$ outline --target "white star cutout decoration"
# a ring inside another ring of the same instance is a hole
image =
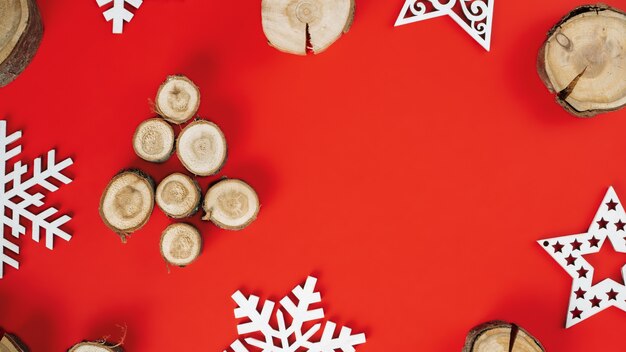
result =
[[[593,284],[594,269],[583,256],[589,254],[598,253],[607,238],[616,252],[626,253],[626,213],[613,188],[611,186],[605,196],[587,232],[579,234],[545,239],[537,241],[565,270],[573,279],[569,305],[566,322],[566,329],[610,307],[614,306],[626,311],[626,286],[610,278],[605,279],[599,283]],[[626,278],[626,264],[621,269],[623,281]]]
[[[396,21],[395,26],[407,24],[442,16],[449,16],[469,34],[475,40],[484,48],[489,52],[490,48],[492,26],[493,8],[494,0],[448,0],[445,4],[440,0],[405,0],[405,3],[399,16]]]

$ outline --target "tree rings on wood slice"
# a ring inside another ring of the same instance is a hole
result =
[[[221,228],[232,230],[241,230],[247,226],[256,219],[260,208],[260,204],[257,194],[252,187],[243,181],[235,179],[225,179],[210,187],[204,199],[203,208],[206,213],[202,220],[209,220]]]
[[[105,189],[100,202],[100,214],[106,225],[121,236],[123,243],[126,239],[126,235],[131,233],[142,227],[148,220],[152,212],[154,205],[154,184],[151,178],[144,173],[138,170],[128,170],[120,173],[113,178]]]
[[[43,27],[38,9],[35,0],[0,0],[0,87],[5,86],[16,78],[26,67],[30,62],[38,49],[43,33]]]
[[[160,118],[153,118],[142,122],[137,128],[133,137],[133,147],[137,155],[141,158],[147,161],[159,163],[166,162],[174,151],[175,137],[174,130],[167,122]]]
[[[111,346],[107,344],[104,344],[96,342],[82,342],[75,345],[68,350],[68,352],[123,352],[123,349],[119,346]]]
[[[177,154],[183,165],[192,173],[199,176],[208,176],[217,173],[221,168],[226,160],[227,152],[227,145],[225,137],[219,127],[213,123],[205,120],[196,120],[184,128],[178,137],[176,149]]]
[[[176,266],[184,267],[196,260],[200,253],[202,244],[202,240],[199,232],[194,226],[183,223],[171,224],[166,228],[162,235],[160,244],[162,257],[169,263]]]
[[[262,23],[264,32],[270,45],[282,51],[294,54],[305,55],[308,49],[317,54],[325,50],[345,33],[349,30],[353,20],[355,5],[355,0],[262,0]]]
[[[462,352],[544,352],[542,345],[531,335],[523,329],[515,325],[500,321],[493,321],[478,326],[471,330],[466,339],[466,342]]]
[[[601,4],[581,6],[567,15],[549,31],[547,40],[539,52],[537,65],[539,74],[547,88],[557,95],[556,99],[568,112],[580,117],[589,117],[604,112],[616,110],[626,105],[626,12]]]
[[[167,120],[175,124],[181,124],[186,122],[194,116],[199,108],[200,100],[200,92],[198,87],[190,80],[186,77],[181,75],[168,76],[166,81],[161,85],[157,93],[155,105],[157,113]]]
[[[16,336],[6,333],[0,338],[0,352],[25,352],[30,351]]]
[[[201,191],[198,183],[188,176],[180,173],[175,173],[168,176],[159,183],[156,192],[156,203],[165,214],[172,218],[183,218],[191,216],[198,211],[201,198]]]

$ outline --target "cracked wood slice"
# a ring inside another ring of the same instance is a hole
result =
[[[124,243],[126,240],[126,236],[139,229],[147,222],[153,210],[154,204],[154,183],[148,175],[139,170],[127,170],[120,173],[113,178],[109,183],[103,193],[100,204],[100,214],[105,224],[120,236]]]
[[[180,134],[177,141],[176,150],[178,156],[184,166],[192,173],[199,176],[209,176],[218,172],[225,162],[227,155],[227,145],[224,135],[217,125],[211,122],[204,120],[196,120],[184,128]]]
[[[82,342],[75,345],[68,350],[68,352],[123,352],[123,349],[119,346],[110,346],[110,345],[97,342]]]
[[[202,239],[198,230],[193,225],[182,223],[177,223],[167,227],[162,234],[160,243],[161,253],[164,259],[170,264],[181,267],[187,266],[197,259],[200,254],[202,245]]]
[[[246,227],[256,219],[260,208],[260,204],[257,194],[252,187],[243,181],[236,179],[224,179],[209,188],[204,200],[203,207],[205,214],[202,220],[209,220],[219,227],[230,230],[240,230]]]
[[[568,14],[548,32],[548,38],[539,52],[537,65],[539,74],[547,88],[556,95],[556,100],[569,112],[580,117],[589,117],[604,112],[616,110],[626,105],[626,12],[601,4],[578,7]]]
[[[0,340],[0,352],[25,352],[29,351],[27,347],[15,336],[7,333],[5,333]]]
[[[349,30],[353,20],[355,5],[355,0],[262,0],[262,24],[264,32],[270,45],[284,52],[301,55],[307,55],[307,41],[309,42],[311,51],[316,54],[322,52]]]
[[[200,93],[199,89],[191,80],[184,76],[180,75],[174,75],[169,77],[161,85],[157,93],[155,107],[158,114],[168,121],[175,124],[181,124],[186,122],[192,118],[198,110],[200,102]]]
[[[0,0],[0,88],[13,81],[28,65],[37,51],[43,35],[43,26],[40,14],[36,4],[35,0]]]
[[[175,137],[174,130],[167,122],[160,118],[152,118],[141,123],[137,128],[133,137],[133,147],[136,154],[141,158],[150,162],[161,163],[167,161],[174,151]]]
[[[467,336],[462,352],[546,352],[541,344],[531,335],[523,329],[513,324],[500,321],[492,321],[478,326],[472,329]]]
[[[161,181],[157,187],[156,194],[156,203],[163,212],[169,217],[178,219],[192,216],[198,211],[201,198],[201,191],[197,182],[188,176],[181,173],[173,173]]]

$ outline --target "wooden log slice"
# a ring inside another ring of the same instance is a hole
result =
[[[548,32],[548,38],[539,52],[537,65],[539,74],[547,88],[556,95],[556,100],[569,112],[580,117],[589,117],[604,112],[616,110],[626,105],[626,12],[601,4],[578,7],[568,14]]]
[[[25,352],[30,351],[16,336],[6,333],[0,339],[0,352]]]
[[[108,184],[103,193],[100,204],[100,214],[105,224],[120,236],[124,243],[128,235],[144,226],[147,222],[153,210],[155,201],[154,188],[154,183],[151,177],[139,170],[126,170],[115,176]]]
[[[541,344],[531,335],[523,329],[515,325],[501,321],[493,321],[478,326],[472,329],[467,336],[462,352],[545,352]]]
[[[316,54],[322,52],[349,30],[353,20],[355,5],[355,0],[262,0],[262,23],[264,32],[270,45],[284,52],[301,55],[306,55],[308,41],[311,51]]]
[[[176,147],[176,152],[180,160],[187,170],[195,175],[202,176],[208,176],[213,175],[221,169],[227,158],[227,145],[225,137],[223,133],[216,124],[205,120],[196,120],[185,127],[179,135]]]
[[[186,122],[192,118],[198,110],[200,102],[200,92],[198,87],[188,78],[182,75],[169,76],[160,86],[156,96],[155,107],[158,114],[168,121],[175,124],[181,124]]]
[[[204,200],[203,207],[205,214],[203,220],[211,221],[220,228],[231,230],[240,230],[246,227],[255,220],[260,209],[260,203],[257,194],[252,187],[243,181],[235,179],[224,179],[209,188]]]
[[[163,212],[169,217],[177,219],[189,217],[195,214],[199,209],[201,197],[201,190],[197,182],[188,176],[181,173],[173,173],[162,180],[157,187],[156,192],[156,203]]]
[[[81,342],[71,347],[67,352],[123,352],[122,346],[113,346],[108,344],[96,342]]]
[[[181,267],[187,266],[196,260],[200,254],[202,245],[202,239],[198,230],[193,225],[182,223],[177,223],[167,227],[162,234],[160,243],[161,253],[164,259],[170,264]]]
[[[167,122],[160,118],[152,118],[141,123],[137,128],[133,137],[133,148],[138,157],[150,162],[162,163],[168,160],[174,150],[175,138],[175,134],[173,129]]]
[[[13,81],[28,65],[37,51],[43,35],[43,26],[38,8],[34,0],[0,0],[0,88]]]

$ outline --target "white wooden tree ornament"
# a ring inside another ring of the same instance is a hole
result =
[[[235,310],[235,317],[240,319],[245,317],[245,321],[238,324],[237,329],[240,336],[249,335],[235,341],[230,347],[234,352],[249,352],[248,346],[252,346],[267,352],[292,352],[305,350],[312,352],[332,352],[337,351],[352,352],[356,351],[355,346],[366,342],[365,333],[353,334],[351,328],[341,327],[339,334],[335,334],[336,324],[330,321],[325,322],[321,335],[316,338],[317,334],[322,328],[324,317],[324,312],[322,308],[311,309],[311,305],[321,302],[321,293],[314,291],[317,279],[313,277],[308,277],[304,285],[295,287],[292,292],[298,301],[294,302],[286,295],[280,302],[281,308],[275,309],[275,303],[267,300],[259,308],[259,297],[253,295],[246,297],[239,291],[235,292],[231,298],[239,305]],[[269,322],[274,315],[276,319],[276,327]],[[289,315],[291,319],[285,319],[285,314]],[[263,340],[258,339],[259,334],[263,336]],[[304,324],[311,327],[305,329]]]
[[[406,0],[401,12],[396,21],[395,26],[407,24],[442,16],[449,16],[480,44],[488,51],[490,50],[493,10],[494,0],[448,0],[446,2],[439,0]]]
[[[41,187],[50,192],[54,192],[59,188],[50,182],[54,179],[64,184],[69,184],[72,180],[61,172],[74,162],[69,158],[57,163],[55,159],[55,149],[48,151],[46,165],[42,166],[42,157],[36,158],[34,162],[32,175],[27,175],[28,167],[20,161],[14,163],[11,171],[9,171],[8,164],[9,160],[21,154],[21,144],[11,148],[10,145],[16,142],[21,136],[21,131],[7,135],[6,121],[0,121],[0,278],[3,277],[5,264],[18,270],[19,262],[8,254],[19,255],[19,247],[7,238],[9,228],[12,236],[16,238],[26,233],[26,228],[22,223],[24,219],[31,223],[31,236],[34,241],[39,242],[42,231],[45,232],[45,244],[48,249],[53,249],[55,237],[59,237],[69,242],[72,236],[60,228],[71,219],[68,215],[56,216],[58,212],[56,208],[52,207],[47,208],[40,212],[33,212],[35,208],[43,207],[43,194],[34,190],[35,187]]]
[[[106,20],[113,22],[113,28],[112,32],[115,34],[120,34],[123,32],[123,28],[124,22],[130,22],[134,16],[134,14],[126,8],[125,4],[127,3],[137,9],[142,5],[143,1],[141,0],[96,0],[99,7],[101,7],[113,3],[113,5],[110,9],[106,10],[103,14]]]
[[[565,270],[573,279],[566,322],[566,327],[568,328],[612,306],[626,311],[626,286],[609,278],[593,285],[594,268],[582,256],[599,252],[607,238],[616,252],[626,253],[626,213],[613,188],[611,186],[605,196],[587,232],[580,234],[544,239],[538,242]],[[622,268],[622,280],[626,280],[626,264]]]

